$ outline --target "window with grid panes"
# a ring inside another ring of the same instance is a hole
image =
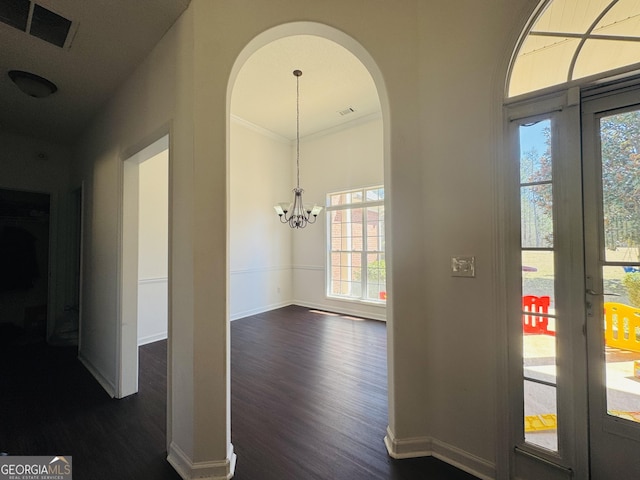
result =
[[[384,303],[386,299],[386,276],[384,222],[384,187],[376,186],[327,194],[328,247],[327,294],[331,297]]]

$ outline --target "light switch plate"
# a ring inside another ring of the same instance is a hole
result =
[[[452,276],[461,277],[475,277],[475,256],[451,256],[451,262]]]

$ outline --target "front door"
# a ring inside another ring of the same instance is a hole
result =
[[[509,339],[511,416],[513,420],[511,477],[526,479],[569,479],[614,480],[640,479],[640,87],[636,84],[579,91],[574,89],[538,101],[509,106],[512,151],[519,161],[510,164],[513,189],[509,197],[520,206],[507,227],[511,248],[508,261],[510,310]]]
[[[582,111],[583,182],[584,213],[585,285],[589,418],[589,460],[591,480],[620,479],[640,479],[640,89],[630,88],[616,93],[604,92],[583,100]]]

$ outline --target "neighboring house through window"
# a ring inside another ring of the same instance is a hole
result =
[[[328,229],[328,265],[327,292],[328,296],[356,300],[384,303],[386,299],[385,239],[384,234],[384,187],[375,186],[327,194]]]

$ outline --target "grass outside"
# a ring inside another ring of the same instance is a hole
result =
[[[554,253],[549,251],[522,251],[523,274],[523,295],[550,296],[552,307],[554,303],[554,281],[555,277],[554,264]],[[631,305],[627,292],[622,283],[625,272],[621,266],[605,266],[603,270],[604,292],[616,295],[605,295],[604,302],[611,301]],[[638,262],[638,249],[622,247],[615,250],[606,250],[605,257],[607,261],[616,262]]]

